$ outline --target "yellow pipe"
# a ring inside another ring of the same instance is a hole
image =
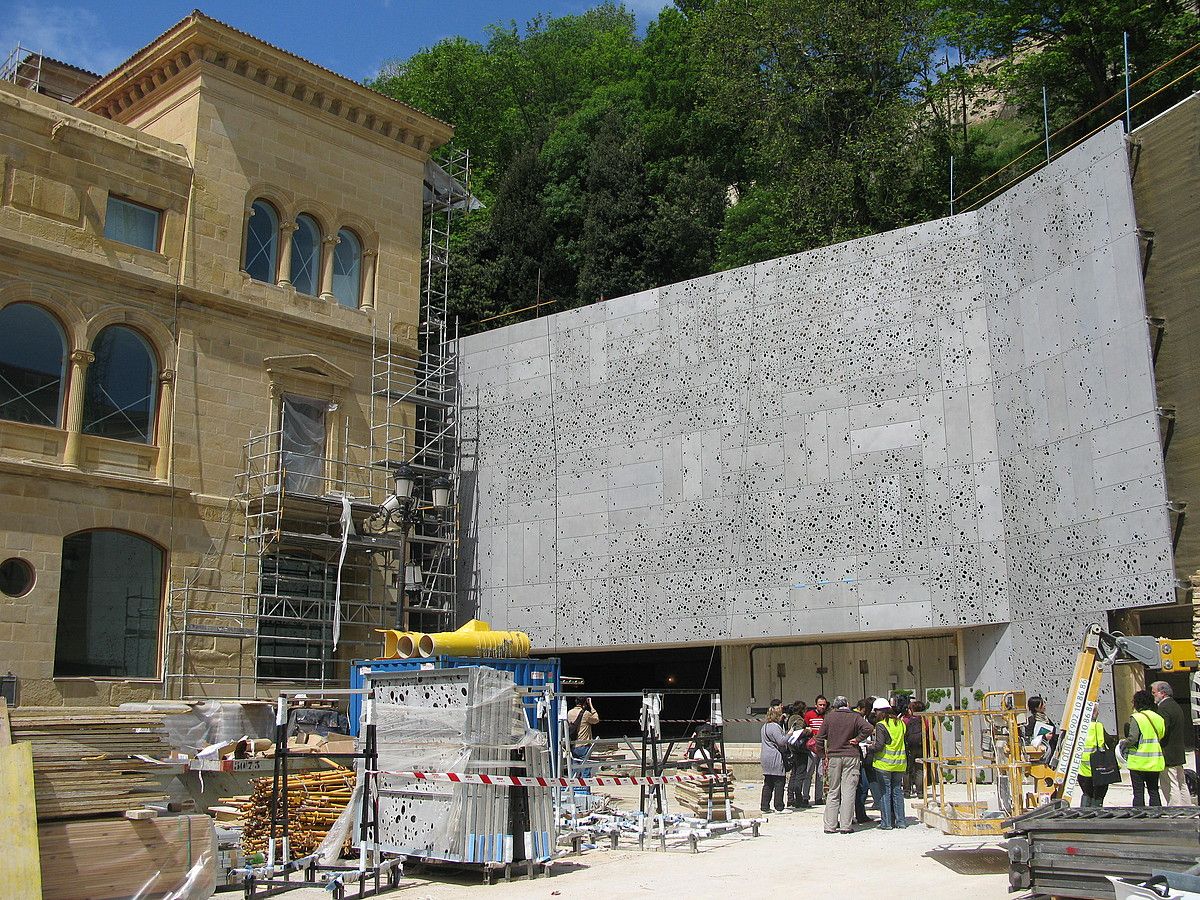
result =
[[[415,645],[416,654],[426,658],[435,655],[496,657],[503,658],[528,658],[531,648],[531,642],[527,633],[516,631],[493,631],[488,623],[473,619],[457,630],[452,632],[413,635],[401,641],[401,653],[406,648],[406,644]]]
[[[389,629],[375,629],[384,636],[383,654],[377,658],[386,659],[396,658],[407,659],[415,652],[415,640],[405,641],[408,637],[420,638],[420,633]]]

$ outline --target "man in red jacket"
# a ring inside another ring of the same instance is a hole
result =
[[[805,724],[811,735],[806,744],[808,751],[800,784],[799,806],[803,808],[812,805],[819,805],[823,802],[824,758],[817,745],[816,736],[822,726],[829,704],[827,699],[822,695],[818,695],[814,702],[814,708],[807,710],[804,714]],[[811,795],[813,799],[812,804],[808,801]]]

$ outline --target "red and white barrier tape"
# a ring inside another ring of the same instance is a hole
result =
[[[701,725],[701,724],[712,725],[711,721],[707,720],[683,719],[677,719],[660,718],[660,723]],[[766,717],[734,718],[723,718],[723,723],[760,723],[766,721]],[[641,719],[614,719],[610,718],[603,720],[610,723],[640,723]]]
[[[516,787],[563,787],[586,786],[648,785],[687,782],[724,782],[724,777],[692,774],[656,776],[597,776],[585,778],[514,776],[460,773],[435,773],[431,772],[376,770],[374,773],[417,780]]]

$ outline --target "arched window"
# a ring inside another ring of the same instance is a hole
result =
[[[63,545],[54,669],[54,677],[100,677],[152,678],[157,676],[159,638],[163,588],[164,551],[147,539],[127,532],[103,529],[80,532],[64,538]]]
[[[301,214],[296,221],[296,229],[292,237],[291,264],[291,282],[298,293],[316,296],[318,287],[320,259],[321,235],[319,227],[311,216]]]
[[[92,347],[95,358],[87,370],[82,432],[122,440],[150,444],[152,440],[157,374],[155,356],[148,342],[138,333],[124,326],[109,326],[100,332]]]
[[[253,279],[274,284],[277,278],[279,221],[276,211],[269,203],[260,199],[253,202],[246,233],[245,258],[244,269]]]
[[[333,278],[332,292],[340,305],[354,310],[360,306],[362,245],[357,236],[346,228],[338,232],[339,242],[334,251]]]
[[[27,303],[13,303],[0,310],[0,419],[56,427],[60,426],[66,359],[66,344],[62,328],[50,313],[38,306]]]

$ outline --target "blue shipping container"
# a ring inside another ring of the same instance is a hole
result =
[[[513,673],[516,684],[520,686],[542,688],[548,685],[557,693],[561,690],[561,661],[557,658],[504,658],[436,656],[428,658],[358,660],[352,663],[350,688],[357,690],[364,688],[364,672],[386,672],[419,670],[431,664],[436,669],[482,666]],[[349,712],[352,734],[358,736],[361,717],[361,694],[351,694]],[[531,727],[537,728],[536,697],[526,697],[524,701],[526,717]],[[552,725],[556,731],[557,722]]]

